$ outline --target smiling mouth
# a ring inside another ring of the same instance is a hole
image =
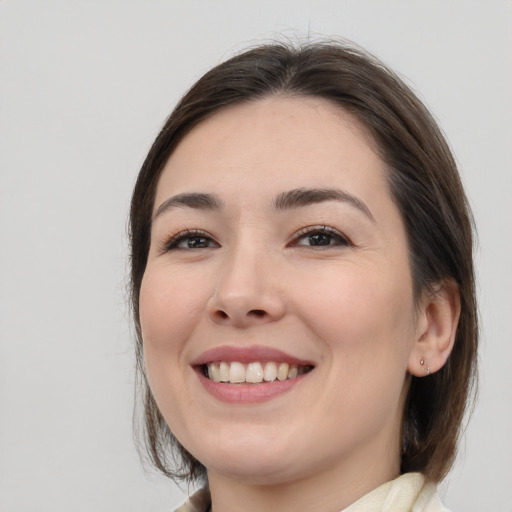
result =
[[[205,377],[214,382],[232,384],[263,384],[275,381],[284,381],[294,379],[311,371],[314,366],[272,362],[253,362],[246,364],[235,361],[229,362],[221,361],[208,363],[201,366],[202,371]]]

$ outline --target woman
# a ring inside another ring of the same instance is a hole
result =
[[[391,71],[363,51],[344,44],[328,43],[294,47],[278,44],[254,48],[212,69],[193,86],[169,117],[149,153],[135,187],[131,206],[132,302],[137,333],[138,362],[145,389],[146,442],[154,464],[171,478],[202,482],[204,489],[180,510],[381,511],[444,511],[434,485],[446,475],[454,458],[459,430],[476,372],[477,324],[472,257],[471,216],[454,161],[437,125],[419,100]]]

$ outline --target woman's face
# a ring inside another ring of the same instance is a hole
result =
[[[405,229],[388,189],[383,163],[375,154],[363,129],[350,115],[322,99],[277,96],[224,109],[194,128],[180,143],[165,166],[157,188],[148,262],[141,287],[140,310],[146,367],[152,392],[171,430],[186,449],[207,467],[209,473],[260,484],[292,481],[328,471],[356,475],[371,471],[384,460],[398,473],[400,428],[408,361],[416,331],[411,278]]]

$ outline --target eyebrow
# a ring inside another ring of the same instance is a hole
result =
[[[362,212],[373,222],[376,222],[368,206],[361,200],[355,196],[345,191],[339,189],[325,188],[296,188],[282,193],[277,196],[273,203],[274,208],[278,210],[285,210],[298,208],[322,202],[331,201],[336,201],[350,204]],[[171,209],[184,207],[202,210],[219,210],[223,205],[222,200],[214,194],[204,193],[183,193],[171,197],[164,201],[158,208],[154,216],[154,219]]]
[[[164,201],[158,208],[154,216],[156,218],[165,212],[173,208],[185,207],[203,210],[216,210],[221,208],[222,202],[218,196],[212,194],[202,193],[183,193],[171,197]]]
[[[284,210],[302,207],[317,203],[329,201],[335,201],[347,203],[361,211],[373,222],[376,221],[367,205],[362,200],[347,192],[339,189],[325,188],[299,188],[284,192],[278,195],[274,202],[274,207],[279,210]]]

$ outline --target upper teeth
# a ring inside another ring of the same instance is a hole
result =
[[[308,367],[299,367],[295,364],[268,362],[264,363],[256,362],[245,364],[238,362],[216,362],[207,364],[208,377],[215,382],[244,383],[244,382],[253,383],[268,382],[276,380],[283,381],[288,379],[292,379],[306,372]]]

